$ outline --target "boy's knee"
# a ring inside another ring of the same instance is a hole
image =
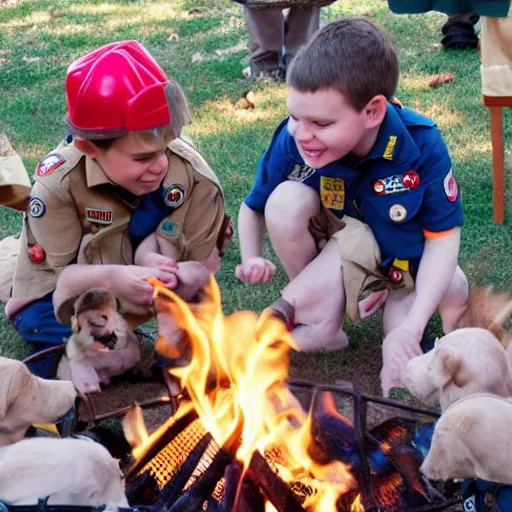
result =
[[[278,186],[272,193],[267,201],[265,209],[265,219],[268,227],[273,227],[284,226],[288,229],[292,227],[290,223],[294,222],[302,227],[307,227],[311,217],[318,214],[320,206],[320,200],[317,192],[310,187],[301,183],[290,181],[285,181]]]

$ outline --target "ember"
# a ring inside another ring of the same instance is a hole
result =
[[[261,316],[247,311],[224,316],[221,309],[220,291],[212,277],[200,303],[189,305],[157,281],[153,281],[156,311],[171,316],[185,333],[188,354],[184,365],[169,369],[169,373],[180,382],[184,397],[175,415],[149,437],[140,423],[130,427],[143,442],[134,448],[133,457],[127,470],[128,496],[130,503],[155,505],[151,510],[272,511],[331,511],[362,512],[372,509],[399,511],[405,504],[426,505],[439,495],[421,478],[416,450],[403,450],[404,443],[413,444],[416,436],[413,424],[385,422],[366,439],[361,425],[354,425],[337,411],[333,395],[321,390],[314,395],[309,415],[287,385],[289,351],[296,347],[285,325],[266,310]],[[171,344],[161,334],[156,348],[162,355],[175,358],[179,349]],[[371,490],[370,479],[378,481],[378,488]]]

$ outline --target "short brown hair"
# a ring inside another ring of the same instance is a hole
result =
[[[300,91],[309,92],[331,88],[340,92],[357,111],[361,111],[374,96],[382,94],[390,101],[393,97],[398,83],[399,71],[398,57],[389,36],[374,23],[365,18],[355,17],[348,17],[328,24],[318,31],[311,41],[297,53],[287,74],[287,84]]]

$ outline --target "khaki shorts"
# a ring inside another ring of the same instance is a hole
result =
[[[359,321],[359,313],[358,302],[363,298],[366,290],[381,289],[386,288],[386,279],[380,276],[378,268],[381,261],[380,250],[371,230],[366,224],[351,217],[345,216],[342,221],[328,210],[322,207],[318,215],[310,219],[309,229],[318,246],[322,247],[324,241],[333,238],[338,242],[340,253],[340,260],[343,270],[343,283],[346,299],[346,313],[352,321]]]

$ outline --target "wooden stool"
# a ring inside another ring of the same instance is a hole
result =
[[[483,100],[484,105],[490,109],[490,115],[492,154],[493,209],[494,223],[503,224],[505,215],[504,157],[502,108],[507,107],[512,108],[512,18],[509,13],[509,17],[499,18],[482,17],[481,24],[481,57],[482,63],[481,67]]]

